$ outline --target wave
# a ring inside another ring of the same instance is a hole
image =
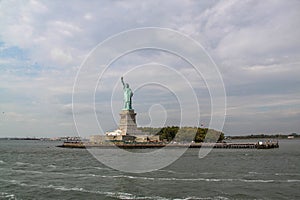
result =
[[[170,181],[215,181],[213,182],[220,181],[231,181],[234,179],[218,179],[198,178],[180,178],[172,177],[168,178],[162,177],[151,177],[137,176],[125,175],[121,174],[113,175],[101,175],[93,173],[68,173],[60,172],[42,171],[34,170],[14,169],[10,169],[10,170],[18,173],[22,173],[41,174],[48,174],[64,176],[73,177],[89,177],[108,178],[115,178],[113,179],[120,178],[136,179],[147,180],[151,180]]]
[[[12,171],[23,173],[42,174],[53,174],[62,176],[79,177],[94,177],[103,178],[118,179],[122,178],[133,179],[147,180],[156,181],[154,180],[161,181],[174,181],[195,182],[199,181],[212,182],[237,182],[258,183],[263,183],[282,182],[300,182],[300,180],[296,179],[279,180],[267,179],[242,179],[222,178],[205,178],[201,177],[197,178],[187,178],[167,177],[154,177],[136,176],[120,174],[114,175],[102,175],[90,173],[75,173],[53,172],[47,172],[28,170],[16,170],[12,169]]]
[[[300,174],[298,173],[275,173],[276,176],[300,176]]]
[[[26,166],[35,167],[39,167],[43,165],[38,164],[29,163],[23,162],[17,162],[14,164],[21,166]]]
[[[300,182],[300,180],[287,180],[287,182]]]
[[[71,187],[52,185],[43,185],[31,184],[23,183],[19,181],[15,180],[6,180],[0,179],[0,180],[12,183],[13,184],[25,187],[36,187],[42,189],[51,189],[63,191],[73,191],[87,193],[91,193],[96,194],[103,195],[107,197],[110,197],[118,199],[144,199],[163,200],[170,200],[168,199],[163,197],[155,196],[139,196],[132,194],[124,192],[109,192],[94,190],[88,190],[81,187]]]
[[[120,177],[134,178],[134,177],[119,175],[121,176],[117,175],[109,176],[105,175],[101,175],[89,173],[68,173],[60,172],[42,171],[32,170],[14,169],[5,169],[8,170],[13,171],[13,172],[37,174],[43,174],[58,175],[62,176],[77,177],[92,177],[109,178],[122,178]]]
[[[16,199],[15,195],[10,193],[4,192],[0,192],[0,196],[1,200],[3,198],[10,200],[12,200]]]
[[[300,176],[300,173],[274,173],[276,174],[270,173],[264,173],[252,171],[248,172],[248,174],[252,174],[263,175],[268,175],[283,176]]]
[[[251,171],[247,173],[250,174],[263,174],[265,173],[254,172],[256,171]]]
[[[41,171],[31,170],[13,169],[9,169],[12,171],[21,173],[25,173],[40,174],[52,174],[64,176],[69,176],[74,177],[83,176],[100,177],[106,178],[107,176],[98,175],[94,174],[77,174],[75,173],[73,174],[61,172],[52,172],[44,171],[46,172]]]
[[[17,185],[25,187],[36,187],[42,189],[51,189],[63,191],[73,191],[85,193],[89,193],[102,195],[116,199],[128,199],[145,200],[149,199],[150,200],[171,200],[171,198],[169,198],[158,196],[142,196],[129,193],[125,192],[114,192],[106,191],[92,190],[88,190],[84,188],[79,186],[75,187],[71,187],[55,185],[43,185],[31,184],[23,183],[19,181],[15,180],[6,180],[6,181],[11,183]],[[180,198],[176,198],[176,200],[227,200],[228,198],[220,196],[210,197],[202,197],[190,196],[188,197]],[[8,194],[6,195],[10,195],[12,194]]]
[[[12,171],[24,173],[29,173],[38,174],[42,174],[45,172],[40,171],[26,170],[17,169],[13,169]]]
[[[115,176],[110,176],[113,178],[125,178],[134,179],[151,180],[168,181],[202,181],[211,182],[228,181],[233,181],[236,179],[225,179],[207,178],[178,178],[172,177],[168,178],[162,177],[143,177],[137,176],[121,175],[117,175]],[[237,178],[236,180],[238,180]]]
[[[114,169],[103,167],[89,167],[91,168],[99,170],[112,170]]]
[[[173,174],[190,174],[190,172],[178,172],[171,170],[163,170],[159,169],[161,170],[156,170],[160,172],[165,172]],[[211,175],[216,173],[208,172],[202,172],[198,173],[197,171],[197,174],[206,175]]]
[[[160,177],[142,177],[138,176],[120,175],[117,175],[113,176],[107,176],[105,177],[120,178],[138,179],[147,180],[151,180],[168,181],[204,181],[211,182],[228,181],[233,181],[236,179],[224,179],[206,178],[178,178],[172,177],[168,178]]]
[[[202,173],[198,173],[198,174],[207,175],[211,175],[216,173],[206,172],[200,172]]]
[[[111,170],[109,171],[113,170],[113,169],[105,167],[87,166],[89,167],[69,167],[56,165],[52,164],[44,165],[32,163],[22,162],[15,162],[15,165],[21,166],[34,167],[39,167],[56,169],[57,168],[64,170],[64,169],[77,170],[93,169],[100,170]],[[5,163],[4,161],[0,160],[0,164]]]
[[[57,166],[52,164],[48,165],[47,166],[47,167],[52,168],[57,168]]]
[[[242,182],[258,183],[266,183],[275,182],[275,180],[264,180],[260,179],[256,180],[246,179],[237,179]]]
[[[172,173],[172,174],[179,173],[171,170],[164,170],[160,169],[155,171],[163,172]]]
[[[46,189],[46,188],[55,190],[66,191],[73,191],[86,193],[90,193],[102,195],[116,199],[142,199],[165,200],[169,200],[169,198],[167,198],[159,196],[139,196],[134,194],[123,192],[112,192],[108,191],[90,190],[84,188],[79,186],[71,187],[64,186],[58,185],[46,185],[30,184],[26,183],[16,180],[6,180],[0,179],[0,181],[3,181],[8,182],[12,184],[17,185],[24,187],[36,187],[42,189]],[[159,179],[168,180],[180,180],[184,181],[187,180],[191,180],[196,181],[194,180],[213,181],[231,181],[254,182],[267,183],[272,182],[300,182],[300,180],[265,180],[259,179],[255,180],[239,179],[206,179],[202,178],[192,179],[187,179],[167,178],[161,178]],[[220,196],[208,197],[203,197],[190,196],[186,197],[182,197],[178,198],[175,199],[181,200],[202,199],[223,200],[227,200],[228,198]],[[143,177],[128,176],[122,175],[124,176],[113,176],[116,177],[138,178],[149,179],[153,179],[155,178]],[[0,193],[0,197],[7,195],[9,197],[15,197],[12,194]]]
[[[2,160],[0,160],[0,164],[2,164],[7,163]]]
[[[49,188],[57,190],[68,191],[73,191],[89,193],[104,195],[108,197],[111,197],[119,199],[152,199],[163,200],[167,199],[162,197],[156,196],[137,196],[133,194],[122,192],[106,192],[102,191],[88,190],[81,187],[74,187],[70,188],[63,186],[59,186],[50,185],[46,186],[40,186],[43,188]]]
[[[258,183],[263,183],[282,182],[300,182],[300,180],[294,179],[296,180],[282,180],[264,179],[237,179],[225,178],[227,179],[221,178],[178,178],[172,177],[168,178],[158,177],[141,177],[137,176],[121,175],[116,175],[114,176],[106,176],[104,177],[111,178],[123,178],[136,179],[149,180],[154,181],[152,180],[165,181],[188,181],[195,182],[199,181],[212,182],[239,182]]]
[[[105,170],[111,171],[115,170],[110,168],[104,167],[100,167],[92,166],[90,167],[65,167],[65,169],[81,170],[88,169]]]
[[[176,198],[176,200],[229,200],[227,199],[229,198],[220,196],[210,197],[200,197],[190,196],[192,197],[187,197],[182,199],[180,198]]]

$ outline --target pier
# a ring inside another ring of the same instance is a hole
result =
[[[63,144],[58,146],[58,147],[67,148],[110,148],[117,147],[127,149],[133,149],[154,148],[160,148],[164,147],[169,148],[208,148],[229,149],[266,149],[279,148],[279,144],[278,141],[274,142],[274,141],[263,142],[251,143],[197,143],[185,144],[175,143],[177,144],[171,143],[136,143],[113,143],[95,144],[86,142],[76,141],[67,141],[69,142],[64,142]]]

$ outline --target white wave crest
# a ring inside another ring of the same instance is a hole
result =
[[[238,179],[243,182],[258,183],[266,183],[275,182],[275,180],[263,180],[259,179],[257,180],[243,179]]]
[[[255,172],[251,171],[247,173],[250,174],[264,174],[262,173],[257,172],[253,171]]]
[[[287,180],[287,182],[300,182],[300,180]]]
[[[33,167],[38,166],[38,167],[42,165],[38,164],[30,163],[22,162],[17,162],[14,164],[21,166],[28,166]]]
[[[181,199],[182,198],[177,198],[174,200],[228,200],[228,198],[220,196],[210,197],[200,197],[190,196],[192,197],[188,197]]]
[[[103,167],[92,167],[93,169],[102,170],[107,170],[112,171],[114,169]]]
[[[11,171],[22,173],[27,173],[38,174],[42,174],[45,172],[39,171],[27,170],[23,170],[19,169],[17,170],[13,170]]]
[[[276,176],[300,176],[300,174],[298,173],[275,173]]]
[[[0,196],[1,200],[3,198],[10,200],[15,200],[16,199],[15,195],[10,193],[4,192],[0,192]]]

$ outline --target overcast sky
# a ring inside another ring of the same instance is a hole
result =
[[[77,135],[73,121],[72,108],[72,94],[73,86],[78,69],[91,50],[101,42],[111,36],[130,29],[146,27],[158,27],[172,29],[187,35],[201,44],[214,61],[222,76],[226,92],[227,102],[226,119],[223,130],[226,135],[267,134],[300,132],[300,1],[295,0],[245,1],[235,0],[215,1],[174,1],[54,1],[9,1],[1,0],[0,5],[0,137],[29,136],[52,136]],[[117,126],[118,114],[122,107],[122,90],[119,78],[123,75],[135,92],[133,100],[139,126],[179,125],[180,117],[176,95],[166,88],[154,84],[142,87],[143,80],[158,82],[164,80],[169,80],[168,84],[177,88],[182,85],[181,91],[187,91],[182,84],[174,85],[179,82],[175,75],[182,74],[189,79],[195,91],[200,107],[201,117],[200,122],[207,126],[210,118],[209,93],[204,82],[205,77],[198,77],[191,71],[188,63],[167,52],[151,50],[143,50],[123,57],[111,65],[105,77],[108,85],[115,90],[112,96],[107,87],[103,91],[103,84],[96,94],[96,106],[99,119],[103,125],[103,131],[113,130]],[[89,104],[84,102],[84,96],[81,96],[81,110],[77,113],[82,116],[82,120],[87,119]],[[98,127],[90,126],[88,119],[85,123],[88,130],[83,135],[95,134],[99,132]],[[186,106],[187,111],[196,109],[192,106]],[[113,111],[109,106],[111,101],[115,105]],[[162,65],[170,66],[174,71],[163,67]],[[139,70],[139,65],[145,65],[143,70]],[[194,125],[184,122],[184,125]],[[93,70],[97,71],[97,65]]]

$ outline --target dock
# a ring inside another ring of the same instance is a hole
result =
[[[274,142],[274,141],[263,142],[251,143],[193,143],[189,144],[173,143],[111,143],[95,144],[87,142],[75,141],[68,141],[56,147],[69,148],[112,148],[117,147],[125,149],[135,149],[158,148],[164,148],[162,147],[171,148],[206,148],[229,149],[268,149],[279,148],[279,144],[278,141]]]

